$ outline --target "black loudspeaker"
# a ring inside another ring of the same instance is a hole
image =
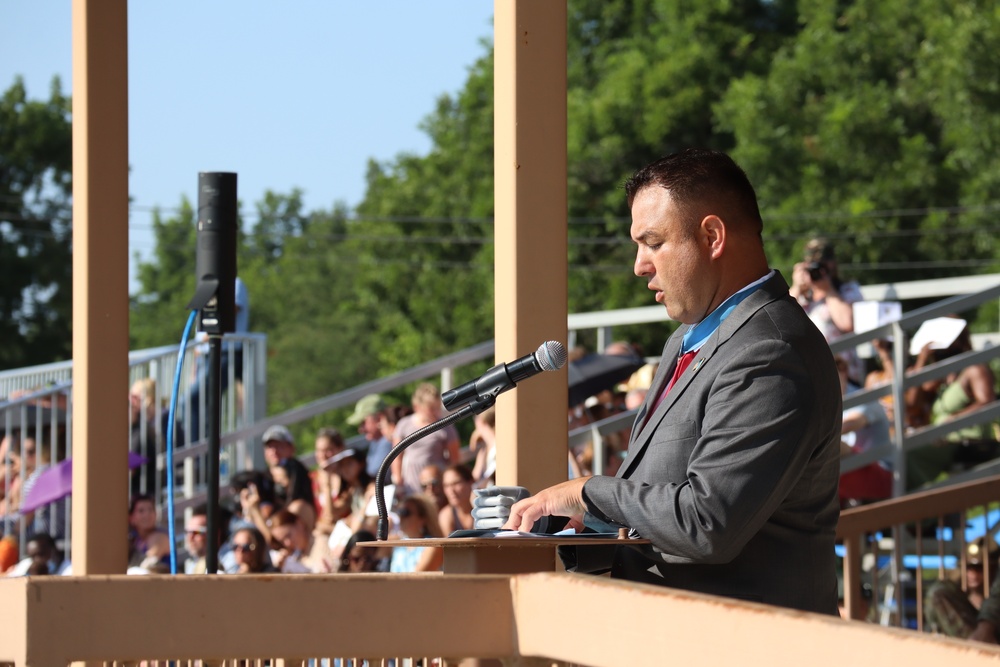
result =
[[[196,270],[196,292],[188,308],[200,310],[199,329],[211,335],[221,335],[235,330],[235,281],[237,270],[236,256],[237,220],[237,174],[226,172],[200,172],[198,179],[198,204]]]

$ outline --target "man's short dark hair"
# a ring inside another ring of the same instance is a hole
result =
[[[727,154],[712,150],[691,148],[661,158],[637,171],[624,185],[630,209],[638,192],[647,187],[658,186],[668,191],[681,209],[695,216],[715,214],[728,223],[736,225],[759,235],[763,227],[754,189],[745,172]]]

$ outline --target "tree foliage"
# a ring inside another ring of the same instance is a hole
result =
[[[865,283],[996,270],[995,215],[1000,206],[1000,169],[994,157],[1000,143],[999,14],[988,0],[894,3],[877,0],[568,0],[568,84],[569,310],[573,312],[650,305],[649,294],[632,274],[633,251],[621,183],[634,169],[674,150],[693,145],[729,150],[746,169],[760,195],[768,254],[776,267],[787,273],[806,239],[820,233],[835,239],[844,271]],[[241,220],[239,268],[251,296],[251,328],[269,335],[269,402],[275,412],[493,337],[493,53],[487,42],[460,91],[441,96],[421,125],[433,144],[427,155],[404,154],[368,165],[366,193],[357,208],[305,211],[300,192],[267,193]],[[3,200],[3,271],[38,272],[18,287],[4,278],[2,335],[52,332],[13,297],[50,294],[51,276],[68,267],[65,238],[61,263],[21,262],[22,253],[44,254],[20,219],[46,218],[48,239],[59,239],[69,181],[68,101],[55,90],[47,103],[29,103],[15,85],[0,104],[0,196]],[[132,300],[132,343],[136,348],[175,341],[193,288],[194,212],[185,200],[178,211],[154,219],[156,250],[139,268],[140,291]],[[657,352],[667,328],[644,326],[617,332]],[[33,358],[15,341],[0,348],[20,365]],[[57,317],[60,289],[43,316]]]
[[[920,278],[970,272],[969,260],[995,261],[995,230],[989,229],[998,196],[995,150],[1000,138],[1000,122],[995,111],[999,87],[995,75],[1000,44],[1000,18],[991,2],[964,0],[942,6],[929,0],[899,5],[872,0],[813,0],[801,3],[798,35],[778,51],[768,72],[735,79],[716,109],[722,127],[737,138],[733,154],[754,177],[773,241],[771,254],[789,264],[797,256],[798,244],[811,234],[823,233],[836,239],[842,264],[854,265],[865,282],[907,279],[915,264],[921,265]]]
[[[59,78],[54,78],[48,101],[28,101],[23,81],[19,77],[0,99],[0,370],[66,359],[71,356],[71,329],[72,283],[70,206],[72,138],[70,123],[70,99],[62,94]]]

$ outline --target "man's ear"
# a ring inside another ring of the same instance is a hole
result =
[[[727,237],[727,231],[724,221],[716,215],[708,215],[703,218],[700,226],[701,236],[709,252],[712,259],[716,259],[720,257],[725,248]]]

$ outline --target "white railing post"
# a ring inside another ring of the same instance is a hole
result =
[[[448,367],[441,370],[440,377],[440,381],[441,385],[440,389],[442,393],[446,392],[454,387],[454,367]]]

